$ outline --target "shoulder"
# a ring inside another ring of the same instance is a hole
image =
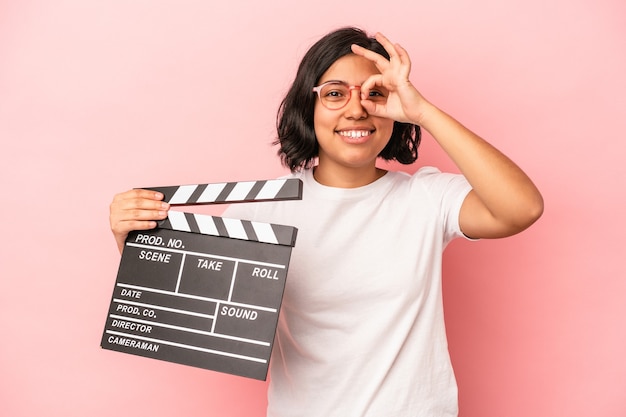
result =
[[[419,169],[416,173],[411,176],[411,183],[415,186],[423,187],[428,190],[440,192],[441,191],[448,191],[466,194],[472,188],[464,176],[460,174],[440,171],[437,167],[427,166]]]
[[[407,200],[420,207],[430,207],[436,211],[444,211],[455,208],[460,206],[467,195],[471,190],[471,186],[464,176],[460,174],[439,171],[438,167],[426,166],[421,168],[413,174],[409,174],[402,172],[394,172],[390,177],[394,183],[393,187],[395,198]]]
[[[442,172],[438,168],[431,166],[425,166],[420,168],[414,173],[409,173],[401,171],[389,171],[385,177],[386,181],[394,185],[402,184],[414,187],[430,188],[442,186],[448,183],[458,181],[462,182],[466,180],[462,175],[458,174]]]

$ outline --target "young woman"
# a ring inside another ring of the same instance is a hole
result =
[[[441,259],[444,248],[454,237],[497,238],[517,234],[537,220],[543,211],[542,197],[530,179],[506,156],[425,99],[409,80],[411,64],[407,51],[378,33],[373,39],[357,28],[342,28],[327,35],[314,44],[302,60],[295,79],[279,110],[277,127],[280,158],[304,184],[303,200],[231,206],[224,216],[297,226],[299,239],[294,247],[271,361],[268,416],[318,416],[437,417],[457,415],[457,389],[448,354],[441,297]],[[147,190],[133,190],[116,195],[111,206],[111,227],[120,250],[129,231],[152,228],[167,215],[168,205],[160,201],[163,196]],[[378,158],[409,164],[416,161],[421,129],[426,129],[460,169],[462,175],[444,173],[426,166],[413,175],[382,170],[375,165]]]

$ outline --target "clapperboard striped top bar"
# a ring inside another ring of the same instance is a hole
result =
[[[166,219],[159,222],[159,227],[174,230],[230,238],[288,246],[294,246],[297,233],[297,228],[290,226],[257,222],[184,212],[170,210]]]
[[[164,193],[164,201],[172,205],[191,205],[289,200],[302,199],[302,180],[293,179],[284,179],[200,184],[157,187],[148,187],[147,189]],[[257,222],[170,210],[168,214],[168,218],[159,222],[159,227],[167,229],[223,237],[289,246],[295,246],[297,228],[290,226]]]
[[[149,187],[145,189],[157,191],[164,194],[164,201],[172,205],[190,205],[269,201],[302,199],[302,180],[292,178],[290,179],[283,179],[252,181],[232,182],[156,187]]]

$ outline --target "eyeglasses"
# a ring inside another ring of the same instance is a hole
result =
[[[322,104],[327,108],[331,110],[337,110],[346,106],[350,99],[353,90],[360,90],[362,86],[351,86],[344,82],[340,81],[329,81],[313,88],[312,91],[316,92]],[[388,94],[386,90],[380,89],[370,90],[369,95],[367,99],[377,104],[382,104],[386,103]]]

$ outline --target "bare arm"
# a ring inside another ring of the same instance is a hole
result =
[[[372,115],[390,118],[397,121],[416,124],[428,131],[454,162],[473,188],[462,205],[459,222],[463,233],[473,238],[493,238],[509,236],[524,230],[537,220],[543,212],[543,199],[537,188],[530,179],[516,164],[490,144],[472,132],[450,116],[426,100],[413,85],[409,79],[411,64],[408,54],[400,45],[392,43],[380,33],[375,36],[391,56],[389,60],[378,54],[355,45],[352,52],[374,62],[381,73],[370,77],[363,85],[361,89],[363,107]],[[376,86],[383,86],[390,92],[386,105],[377,105],[367,99],[370,90]]]
[[[436,107],[432,107],[422,115],[420,125],[432,135],[461,171],[473,188],[463,203],[460,214],[460,227],[465,235],[476,238],[495,238],[509,236],[520,232],[535,222],[543,213],[543,200],[541,194],[527,175],[512,161],[497,149]]]

